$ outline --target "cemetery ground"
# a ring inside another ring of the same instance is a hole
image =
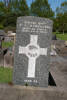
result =
[[[59,84],[60,86],[61,87],[65,87],[67,83],[67,79],[66,81],[67,75],[67,47],[65,47],[65,43],[64,45],[65,41],[59,40],[54,41],[56,40],[52,41],[52,44],[55,44],[57,49],[56,50],[56,51],[58,55],[56,56],[51,56],[50,70],[51,73],[58,87]],[[4,69],[4,67],[0,67],[0,83],[6,83],[9,84],[7,83],[12,82],[12,77],[13,69],[11,68],[7,68],[7,65]],[[61,81],[63,82],[60,82]]]
[[[57,46],[57,49],[59,49],[58,55],[59,55],[57,58],[56,57],[54,63],[52,64],[53,65],[51,68],[55,68],[53,66],[57,66],[58,67],[59,66],[60,69],[59,70],[61,69],[61,66],[62,66],[62,68],[65,72],[66,74],[67,68],[65,66],[67,66],[67,63],[65,62],[65,57],[67,61],[67,52],[66,52],[67,51],[67,47],[66,48],[64,47],[61,48],[61,46],[59,46],[60,44],[63,45],[64,44],[59,43],[55,45]],[[12,68],[4,68],[4,67],[0,67],[0,83],[8,83],[12,81],[12,72],[14,72],[12,71]],[[56,34],[56,35],[58,39],[61,39],[61,40],[67,40],[67,34],[61,34],[61,33],[57,33],[56,31],[54,34]],[[9,48],[9,47],[12,47],[14,44],[13,42],[5,42],[4,41],[2,42],[2,46],[3,48]],[[59,59],[60,59],[59,57],[62,56],[64,58],[63,61],[62,61],[59,63]],[[58,57],[58,62],[55,62]],[[51,57],[53,59],[54,57]],[[55,64],[55,65],[53,65],[53,64]],[[59,44],[59,45],[58,44]],[[59,48],[58,48],[59,47]],[[64,62],[63,62],[64,61]],[[63,62],[63,63],[62,62]],[[62,64],[61,64],[62,63]]]
[[[56,86],[50,86],[49,84],[48,88],[38,88],[34,87],[36,88],[32,87],[34,88],[27,86],[29,87],[25,86],[24,87],[20,86],[16,86],[12,85],[11,86],[12,80],[13,69],[11,68],[7,68],[7,65],[4,69],[3,65],[1,68],[0,66],[0,94],[1,92],[0,96],[0,100],[4,100],[2,99],[5,94],[5,100],[12,100],[13,97],[13,100],[28,100],[29,97],[29,100],[33,100],[37,98],[37,100],[67,100],[67,47],[65,47],[65,41],[62,40],[66,40],[67,40],[67,37],[64,37],[66,36],[67,36],[66,34],[65,34],[63,38],[62,36],[64,35],[60,34],[57,34],[57,38],[58,37],[63,39],[61,40],[51,41],[53,42],[51,43],[56,45],[56,49],[57,55],[55,56],[51,56],[50,71],[53,78],[56,84]],[[12,47],[13,43],[7,43],[7,46],[5,44],[4,42],[4,44],[5,46],[3,47]]]
[[[12,69],[10,68],[2,68],[1,66],[0,71],[0,100],[63,100],[67,100],[67,59],[65,58],[62,57],[64,56],[57,56],[59,55],[55,56],[57,57],[53,56],[51,58],[50,71],[54,79],[54,82],[55,80],[57,86],[48,86],[48,88],[43,88],[24,86],[19,86],[11,84],[12,78]],[[4,96],[4,99],[3,98]]]

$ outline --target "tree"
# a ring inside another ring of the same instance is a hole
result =
[[[3,23],[5,18],[5,11],[6,11],[4,3],[1,1],[0,4],[0,28],[3,27]]]
[[[48,4],[48,0],[35,0],[31,5],[31,11],[32,15],[42,17],[50,18],[54,16],[54,13],[50,7],[49,2]]]
[[[17,13],[19,15],[20,15],[24,16],[29,15],[29,10],[28,6],[26,2],[26,0],[12,0],[12,12]]]
[[[4,1],[0,3],[0,15],[1,13],[0,17],[3,23],[3,24],[6,28],[8,26],[14,26],[12,27],[16,26],[16,23],[17,17],[21,16],[25,16],[29,15],[29,9],[27,5],[26,0],[4,0]],[[3,19],[3,17],[4,17],[4,18]]]
[[[56,18],[54,23],[54,27],[55,25],[56,27],[59,32],[63,32],[63,35],[66,31],[67,33],[67,2],[63,2],[60,7],[56,9],[56,14],[57,12]],[[58,24],[58,28],[57,26]],[[55,30],[55,27],[54,28]]]
[[[67,1],[66,1],[62,3],[61,6],[56,9],[57,16],[59,14],[62,14],[67,13]]]
[[[59,22],[58,20],[59,24],[59,31],[62,32],[63,32],[63,35],[66,31],[67,33],[67,13],[62,14],[61,16],[57,16],[59,17]]]

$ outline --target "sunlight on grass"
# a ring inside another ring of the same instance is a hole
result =
[[[63,34],[61,33],[53,32],[53,34],[56,34],[57,38],[61,40],[67,40],[67,33]]]
[[[56,34],[57,38],[58,38],[62,40],[67,40],[67,34],[62,35],[64,34]]]
[[[13,72],[11,68],[6,68],[0,67],[0,83],[7,83],[12,82],[12,72]]]
[[[2,42],[2,47],[5,48],[12,47],[14,43],[12,42]]]

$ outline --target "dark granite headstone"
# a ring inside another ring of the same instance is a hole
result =
[[[23,85],[27,85],[41,87],[47,87],[48,85],[49,70],[50,56],[50,47],[51,41],[52,25],[52,21],[48,19],[38,17],[34,17],[28,16],[26,17],[19,17],[17,22],[17,26],[16,41],[15,50],[14,65],[13,82],[14,84]]]

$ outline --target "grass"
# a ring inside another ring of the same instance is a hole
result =
[[[67,34],[62,35],[64,34],[56,34],[57,38],[58,38],[62,40],[67,40]]]
[[[0,67],[0,83],[7,83],[12,82],[12,72],[13,72],[11,68],[6,68]]]
[[[15,44],[12,42],[4,42],[3,40],[2,45],[2,47],[5,48],[11,47]]]
[[[66,40],[67,42],[67,33],[64,34],[60,33],[55,33],[57,32],[53,33],[56,34],[57,38],[61,40]]]

